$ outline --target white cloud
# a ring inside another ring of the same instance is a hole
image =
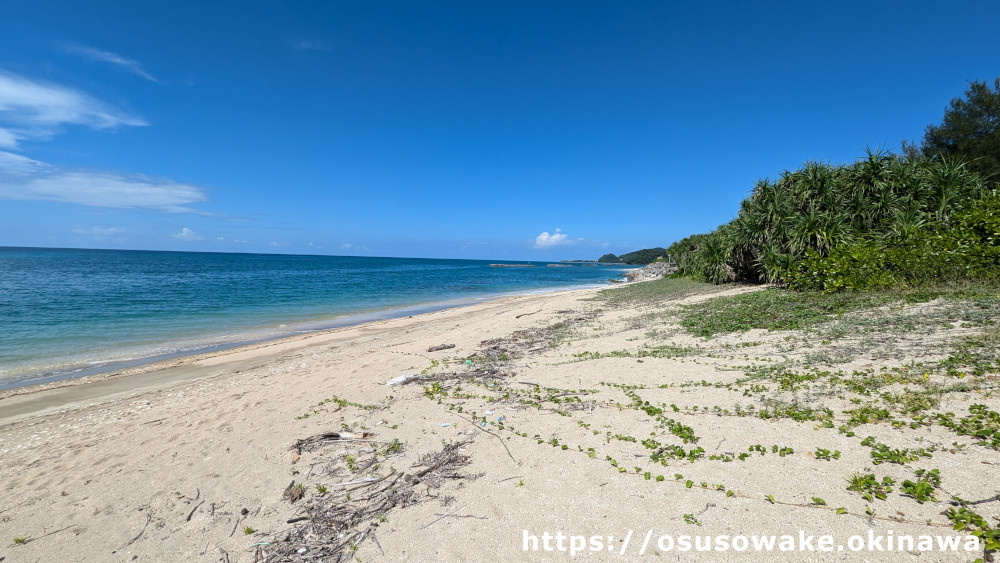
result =
[[[272,241],[269,245],[269,246],[274,247],[285,247],[289,246],[289,243],[274,241]]]
[[[368,251],[368,247],[365,245],[357,245],[350,243],[344,242],[346,243],[341,244],[341,248],[345,250],[349,250]]]
[[[68,88],[33,81],[17,75],[0,71],[0,146],[10,149],[16,147],[19,140],[30,139],[47,139],[54,135],[60,126],[68,124],[83,125],[98,129],[110,128],[123,125],[132,126],[144,126],[149,124],[140,118],[96,100],[84,94]]]
[[[543,232],[536,237],[534,248],[538,249],[551,247],[570,243],[567,235],[557,228],[554,233],[550,234],[548,231]]]
[[[208,199],[199,187],[164,179],[153,179],[143,175],[96,171],[64,171],[38,161],[0,151],[0,197],[11,199],[55,201],[107,208],[141,208],[172,212],[199,212],[188,205]]]
[[[143,69],[138,62],[113,53],[87,46],[79,45],[74,45],[67,48],[68,51],[79,55],[90,60],[109,63],[119,66],[132,73],[152,82],[158,82],[158,80]]]
[[[194,231],[187,227],[184,227],[180,232],[172,235],[170,235],[174,238],[181,240],[190,242],[203,240],[205,238],[196,234]]]

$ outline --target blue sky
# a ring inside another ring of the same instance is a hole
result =
[[[0,245],[544,260],[586,258],[663,245],[730,220],[755,181],[812,160],[850,163],[869,145],[896,149],[902,139],[919,140],[926,125],[939,122],[949,99],[962,95],[970,79],[991,80],[1000,74],[1000,42],[995,41],[1000,2],[609,2],[573,1],[337,2],[7,2],[0,10]]]

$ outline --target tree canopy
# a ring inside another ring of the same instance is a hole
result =
[[[644,249],[624,254],[619,256],[620,262],[631,264],[645,265],[653,262],[658,259],[667,257],[667,249],[660,247]]]
[[[1000,181],[1000,77],[998,77],[991,88],[988,82],[972,81],[964,97],[952,99],[940,125],[931,125],[926,128],[921,150],[925,156],[960,156],[969,161],[969,167],[987,180],[993,182]]]

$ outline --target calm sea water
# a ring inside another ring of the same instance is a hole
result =
[[[95,250],[0,248],[0,389],[95,373],[133,363],[280,336],[469,303],[499,295],[601,284],[622,276],[622,267],[572,265],[568,267],[547,267],[544,261],[531,268],[492,268],[489,261]]]

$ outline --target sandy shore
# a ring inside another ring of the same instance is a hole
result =
[[[693,405],[734,407],[738,395],[722,386],[741,377],[740,358],[709,352],[756,341],[754,354],[774,353],[782,334],[737,334],[708,343],[688,335],[662,313],[677,302],[613,307],[592,299],[598,290],[578,290],[511,298],[320,333],[144,367],[136,373],[10,393],[0,399],[0,561],[254,561],[274,551],[300,530],[305,509],[348,500],[340,483],[404,476],[386,495],[405,492],[413,496],[366,518],[367,535],[349,555],[360,560],[469,561],[565,560],[569,551],[524,551],[524,533],[601,536],[601,550],[577,555],[608,560],[734,560],[967,561],[976,554],[904,551],[868,552],[683,553],[656,549],[660,535],[834,534],[841,543],[854,534],[948,534],[944,503],[898,497],[869,504],[844,486],[846,474],[862,469],[902,480],[913,474],[897,465],[870,466],[869,449],[834,429],[782,419],[714,415],[689,409]],[[735,462],[714,460],[653,462],[640,441],[647,438],[691,448],[663,430],[653,412],[627,406],[633,401],[622,384],[647,386],[635,392],[652,404],[680,404],[682,412],[663,414],[694,429],[707,455],[737,454],[758,443],[769,451]],[[983,498],[1000,491],[1000,462],[994,450],[969,446],[956,452],[938,451],[928,465],[940,469],[946,489],[965,498]],[[917,443],[947,446],[957,437],[938,426],[910,434],[882,423],[859,430],[895,447]],[[446,444],[458,444],[453,462],[414,478]],[[332,440],[294,449],[296,441],[332,431],[359,440]],[[676,355],[626,355],[653,344],[695,351]],[[425,380],[402,386],[386,386],[389,379],[423,373]],[[811,453],[819,447],[842,452],[838,460],[818,460]],[[291,483],[303,483],[304,498],[293,503],[285,493]],[[715,289],[681,298],[690,303],[720,293]],[[794,455],[771,454],[771,445],[794,448]],[[648,530],[653,532],[644,557],[638,555]],[[812,506],[812,497],[823,497],[827,507]],[[997,410],[1000,400],[977,398]],[[864,515],[870,504],[876,505],[875,518]],[[455,348],[427,352],[441,343]]]

